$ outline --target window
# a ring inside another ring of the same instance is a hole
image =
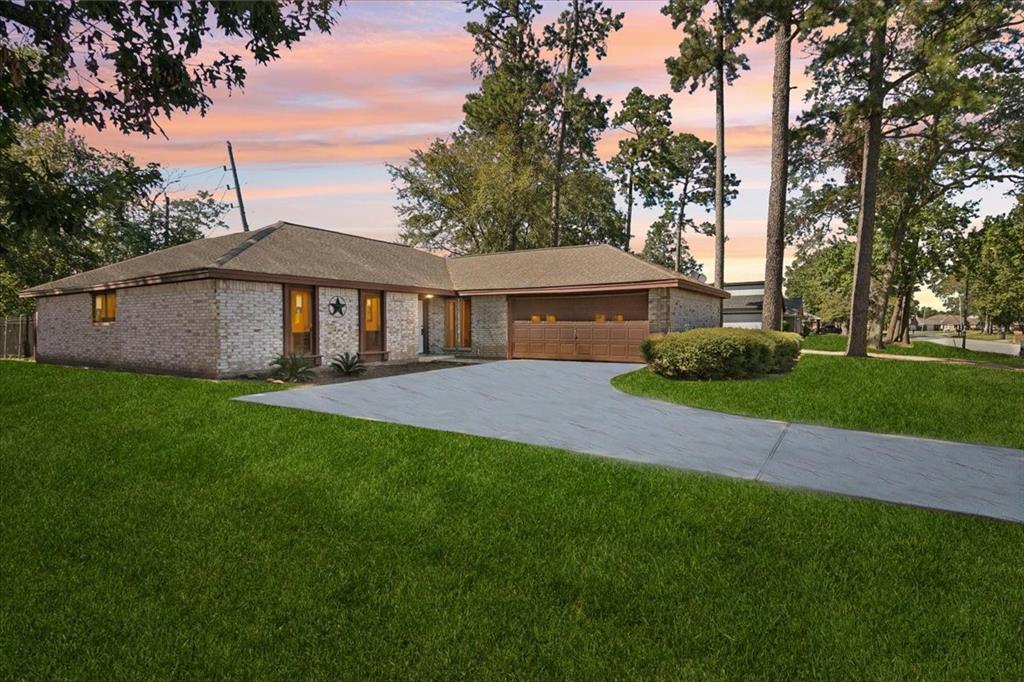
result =
[[[314,355],[313,330],[313,289],[304,287],[288,287],[287,291],[289,310],[288,342],[286,346],[286,351],[303,355]]]
[[[92,320],[94,324],[108,323],[116,321],[116,291],[106,291],[92,294]]]
[[[450,298],[445,300],[445,324],[444,347],[449,348],[471,348],[471,328],[472,324],[471,299],[462,299]]]

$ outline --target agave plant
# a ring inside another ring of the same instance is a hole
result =
[[[366,372],[367,368],[357,353],[346,352],[346,353],[335,355],[330,364],[340,375],[347,376],[357,376]]]
[[[299,383],[311,380],[315,373],[313,360],[300,354],[293,353],[286,355],[279,355],[270,365],[274,370],[274,377],[290,383]]]

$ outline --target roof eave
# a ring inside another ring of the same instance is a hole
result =
[[[677,279],[643,280],[642,281],[562,286],[532,287],[512,287],[477,289],[457,289],[457,295],[462,296],[505,295],[513,295],[603,292],[610,292],[665,288],[680,288],[721,298],[729,298],[728,292],[700,283]]]

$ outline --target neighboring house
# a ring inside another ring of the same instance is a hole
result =
[[[918,320],[915,330],[920,331],[945,331],[954,332],[959,330],[962,322],[960,316],[951,314],[941,313]]]
[[[457,353],[482,357],[627,361],[640,359],[639,343],[651,333],[717,326],[726,292],[639,259],[609,245],[578,246],[445,258],[403,245],[281,222],[258,230],[203,239],[27,289],[20,295],[38,298],[38,361],[216,377],[262,373],[279,353],[295,353],[327,359],[341,352],[358,352],[365,360],[413,360],[419,355]]]
[[[723,288],[732,296],[723,305],[723,327],[760,329],[762,325],[762,315],[764,295],[764,281],[749,281],[748,282],[726,283]],[[802,333],[805,315],[802,298],[786,298],[785,303],[785,312],[783,318],[786,330]]]

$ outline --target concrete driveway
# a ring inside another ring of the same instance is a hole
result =
[[[638,367],[624,364],[519,360],[497,362],[376,379],[246,396],[237,400],[345,415],[561,448],[595,455],[843,494],[1024,522],[1024,451],[861,432],[728,415],[623,394],[610,386],[610,378]]]

